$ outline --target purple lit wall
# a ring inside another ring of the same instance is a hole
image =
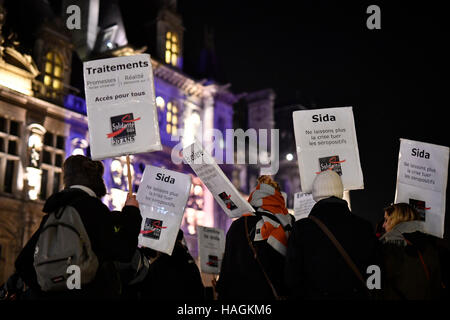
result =
[[[166,131],[167,119],[167,106],[169,102],[174,103],[178,109],[178,134],[184,127],[185,117],[190,116],[193,107],[199,115],[202,122],[204,122],[202,107],[203,100],[199,98],[195,103],[187,98],[185,94],[175,86],[160,79],[155,79],[155,96],[164,99],[164,107],[157,107],[157,112],[161,141],[166,150],[139,155],[135,155],[132,164],[135,173],[134,177],[133,192],[137,192],[144,168],[148,164],[189,174],[193,173],[189,165],[177,166],[172,163],[170,149],[180,142],[180,139],[171,139],[171,134]],[[204,212],[204,224],[228,231],[231,221],[213,199],[206,197],[207,192],[205,187],[203,207],[195,209]],[[233,129],[233,105],[217,99],[214,103],[213,122],[208,126],[220,130],[224,140],[226,136],[226,129]],[[120,189],[124,191],[128,190],[126,174],[122,176],[120,180],[117,179],[117,172],[112,172],[111,165],[114,159],[104,159],[103,163],[105,168],[104,178],[108,191]],[[66,143],[66,155],[70,156],[75,148],[74,142],[82,139],[89,140],[88,128],[78,124],[70,126],[70,131]],[[84,99],[73,95],[66,95],[64,102],[65,108],[86,116],[86,104]],[[181,226],[192,255],[197,257],[197,239],[196,234],[189,234],[186,222]],[[230,180],[233,169],[232,165],[220,165]],[[110,198],[105,197],[105,204],[113,210],[112,193]],[[223,153],[223,160],[226,160],[226,142],[224,141],[223,148],[214,151]],[[85,150],[85,154],[90,155],[88,146]],[[116,197],[121,198],[115,193]]]
[[[64,97],[64,107],[75,112],[85,115],[87,114],[86,108],[86,104],[84,99],[71,94],[69,94]]]

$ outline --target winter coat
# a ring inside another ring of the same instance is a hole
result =
[[[256,212],[242,217],[234,221],[227,232],[225,249],[219,278],[216,289],[220,300],[274,300],[275,296],[264,274],[266,273],[279,296],[284,296],[286,292],[283,279],[286,246],[289,233],[294,220],[292,216],[288,214],[282,195],[272,187],[261,183],[250,196],[248,201],[255,207]],[[249,244],[245,228],[245,219],[247,219],[248,227],[248,233],[260,261],[264,269],[264,273],[258,263]]]
[[[181,240],[177,240],[171,255],[155,251],[148,248],[141,248],[140,251],[145,255],[151,258],[151,262],[145,278],[140,282],[125,287],[125,294],[127,299],[131,299],[159,301],[168,300],[184,302],[189,301],[204,301],[205,295],[205,291],[199,270],[188,249]]]
[[[441,297],[442,291],[441,285],[442,281],[441,276],[441,269],[438,250],[435,237],[423,233],[423,223],[419,221],[409,221],[397,224],[392,230],[388,232],[380,238],[382,245],[381,251],[383,276],[382,277],[382,297],[387,300],[420,300],[437,299]],[[420,256],[421,254],[424,264],[422,264]],[[429,275],[429,280],[427,277],[427,271]]]
[[[226,238],[225,252],[223,258],[219,280],[216,288],[219,300],[273,300],[274,296],[270,287],[259,265],[254,257],[245,234],[244,218],[248,219],[248,230],[254,230],[257,223],[261,218],[257,216],[241,217],[233,222],[228,231]],[[279,295],[284,295],[283,274],[284,268],[284,257],[265,242],[255,242],[253,244],[268,276],[277,291]]]
[[[335,246],[323,231],[310,219],[306,218],[296,221],[289,240],[286,261],[286,275],[285,280],[289,290],[289,298],[294,299],[367,299],[367,292],[365,287],[345,261]],[[309,215],[320,219],[334,235],[358,268],[363,277],[367,278],[366,270],[369,265],[377,264],[377,240],[374,234],[370,223],[351,213],[346,201],[335,197],[320,200],[314,206]]]
[[[142,220],[139,209],[133,206],[125,206],[121,212],[112,212],[97,198],[78,188],[68,188],[49,197],[44,206],[43,212],[48,213],[43,218],[39,227],[22,250],[15,262],[16,271],[31,290],[30,298],[102,298],[114,296],[113,291],[121,290],[117,286],[118,277],[112,262],[116,260],[126,262],[131,260],[136,249]],[[80,290],[72,290],[60,293],[45,293],[40,290],[33,264],[35,248],[42,228],[48,218],[48,214],[65,205],[71,205],[78,211],[90,240],[92,248],[99,261],[99,267],[96,277],[93,282]]]

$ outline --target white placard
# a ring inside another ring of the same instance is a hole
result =
[[[158,251],[171,255],[175,244],[176,239],[182,220],[186,204],[188,199],[191,186],[191,176],[170,170],[147,165],[144,171],[142,179],[136,197],[139,203],[142,219],[141,232],[139,236],[139,245],[151,248]]]
[[[296,221],[308,217],[311,210],[316,203],[313,198],[312,194],[306,193],[298,192],[294,194],[294,214]]]
[[[363,189],[364,186],[355,129],[352,107],[341,107],[339,108],[331,108],[308,110],[302,110],[293,112],[294,131],[297,149],[298,161],[301,183],[302,192],[311,193],[313,182],[317,174],[325,170],[332,170],[336,172],[341,176],[343,184],[345,190]]]
[[[404,139],[400,139],[400,146],[395,199],[395,203],[405,202],[414,206],[419,212],[421,219],[424,223],[424,229],[426,233],[442,238],[444,231],[446,200],[446,193],[448,173],[449,153],[449,147]]]
[[[213,157],[206,152],[198,141],[197,141],[183,149],[183,158],[191,167],[196,174],[202,181],[214,197],[214,198],[225,212],[230,218],[240,217],[244,213],[254,212],[253,207],[243,198],[216,163]]]
[[[220,273],[221,264],[223,259],[223,255],[225,250],[225,242],[224,231],[221,229],[207,227],[201,226],[197,226],[198,240],[198,246],[200,261],[200,267],[201,271],[205,273],[216,274]]]
[[[149,54],[136,55],[112,58],[84,62],[84,78],[91,153],[93,159],[97,160],[130,154],[156,151],[162,149],[160,138],[155,98],[153,73]]]

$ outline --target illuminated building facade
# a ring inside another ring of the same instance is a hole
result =
[[[145,46],[138,48],[129,45],[117,1],[84,0],[77,2],[81,9],[81,30],[68,30],[65,25],[67,16],[64,9],[72,1],[62,1],[55,7],[51,1],[38,0],[27,3],[30,16],[26,16],[20,1],[0,1],[0,284],[14,271],[14,261],[23,246],[38,227],[43,215],[42,208],[46,198],[63,187],[62,174],[62,164],[67,157],[74,154],[90,155],[85,101],[83,97],[82,61],[147,52],[151,54],[160,132],[163,147],[163,151],[131,156],[134,193],[138,189],[144,168],[148,164],[190,174],[193,178],[191,192],[181,227],[193,255],[197,256],[196,226],[201,225],[227,229],[232,222],[215,202],[211,194],[187,165],[174,163],[171,159],[172,148],[181,141],[179,135],[184,130],[183,140],[190,141],[199,130],[203,130],[203,138],[208,139],[207,131],[213,128],[221,130],[224,137],[226,129],[233,128],[233,106],[239,98],[227,88],[212,81],[197,81],[182,73],[183,57],[183,27],[181,18],[176,12],[176,1],[155,1],[154,19],[148,30],[156,36]],[[105,171],[104,177],[109,193],[103,200],[111,209],[120,209],[124,203],[127,187],[127,169],[125,157],[103,160]],[[223,170],[237,188],[245,194],[249,189],[245,167],[241,165],[222,165]],[[32,28],[34,32],[11,33],[20,27],[18,21],[28,20],[26,28]],[[3,28],[11,18],[9,33]],[[21,50],[25,47],[29,47],[28,54]]]

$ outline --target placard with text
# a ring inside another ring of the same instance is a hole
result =
[[[200,262],[200,268],[201,272],[213,274],[219,274],[224,253],[225,249],[225,239],[224,232],[222,229],[206,227],[202,226],[197,226],[198,242],[198,246]]]
[[[333,170],[341,177],[345,190],[362,189],[364,188],[363,176],[360,161],[353,114],[352,107],[341,107],[339,108],[329,108],[309,110],[302,110],[293,112],[294,131],[297,150],[301,187],[302,192],[310,193],[312,189],[312,185],[316,175],[325,170]]]
[[[152,67],[150,57],[147,53],[137,55],[103,59],[84,62],[84,79],[91,153],[92,158],[98,160],[118,156],[162,150],[160,138],[155,97]]]
[[[449,147],[405,139],[400,139],[400,145],[395,198],[395,203],[403,202],[412,205],[418,212],[421,220],[424,224],[424,229],[426,233],[442,238],[444,233],[447,181],[448,177]]]
[[[296,221],[308,217],[310,213],[316,202],[314,200],[312,194],[308,193],[298,192],[294,194],[294,213],[295,219]]]
[[[148,164],[145,168],[136,197],[139,203],[142,219],[142,224],[139,239],[139,245],[151,248],[158,251],[171,255],[173,250],[178,232],[180,228],[191,186],[191,178],[189,175],[149,165]]]
[[[245,213],[254,212],[253,207],[244,199],[222,171],[215,161],[213,157],[206,152],[201,144],[197,140],[195,142],[183,149],[183,158],[191,167],[196,174],[202,181],[212,194],[214,198],[227,215],[231,218],[239,217]]]

